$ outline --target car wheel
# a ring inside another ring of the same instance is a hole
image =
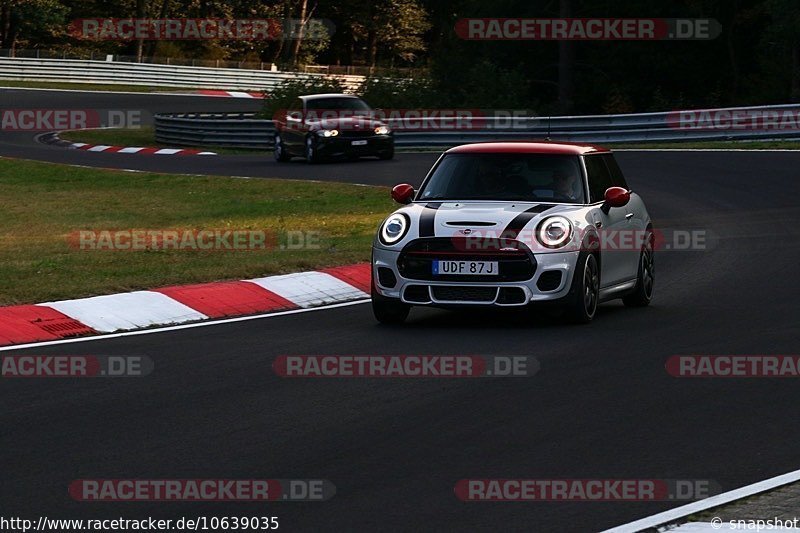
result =
[[[394,158],[394,148],[392,148],[386,151],[382,152],[381,151],[378,155],[379,159],[384,160],[390,160]]]
[[[643,307],[649,305],[653,297],[655,279],[654,256],[653,233],[649,230],[646,235],[646,241],[643,247],[640,255],[637,279],[636,285],[633,292],[623,298],[623,302],[626,306],[633,307]]]
[[[288,162],[291,158],[287,151],[282,141],[281,136],[276,134],[274,138],[274,148],[273,152],[274,158],[277,162]]]
[[[305,150],[305,154],[306,162],[310,164],[317,164],[320,160],[317,150],[316,143],[315,139],[311,136],[306,138]]]
[[[583,324],[591,322],[595,316],[599,302],[600,269],[595,255],[586,253],[579,255],[570,293],[571,299],[566,310],[570,321]]]
[[[398,300],[390,299],[383,297],[375,292],[374,287],[371,292],[371,299],[373,312],[377,321],[383,324],[402,324],[408,316],[410,311],[410,305],[403,303]]]

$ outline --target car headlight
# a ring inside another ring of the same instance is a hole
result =
[[[327,130],[329,129],[318,130],[318,134],[323,137],[333,137],[338,136],[339,132],[339,131],[335,129]]]
[[[404,214],[400,213],[396,213],[387,218],[380,230],[380,239],[383,244],[388,245],[394,244],[401,240],[407,233],[409,226],[409,218]]]
[[[537,239],[541,244],[547,248],[560,248],[569,243],[572,237],[573,227],[571,223],[567,218],[560,216],[554,216],[547,218],[539,224],[536,233]]]
[[[375,134],[380,135],[385,135],[389,134],[391,130],[386,126],[379,126],[374,129]]]

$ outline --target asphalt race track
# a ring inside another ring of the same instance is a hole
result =
[[[1,382],[0,447],[4,452],[0,497],[5,515],[75,518],[277,515],[286,531],[598,531],[680,505],[676,502],[574,503],[461,503],[453,493],[454,483],[463,478],[619,478],[710,479],[729,490],[799,468],[800,425],[794,424],[800,393],[792,379],[679,379],[668,376],[663,364],[671,354],[798,354],[800,234],[800,153],[631,152],[618,155],[631,186],[644,197],[658,228],[706,231],[711,238],[705,251],[663,251],[657,254],[657,289],[652,307],[630,310],[617,303],[604,304],[591,326],[566,326],[549,317],[515,313],[470,314],[416,309],[404,327],[378,326],[366,304],[197,328],[4,352],[10,354],[147,355],[156,362],[153,374],[142,379],[54,380],[8,380]],[[194,172],[189,160],[201,160],[206,173],[341,180],[363,183],[419,182],[436,154],[400,154],[394,162],[343,163],[320,167],[298,164],[277,165],[268,157],[183,158],[85,154],[38,145],[18,134],[0,137],[0,155],[97,165],[156,170]],[[295,380],[275,377],[271,365],[277,355],[424,354],[535,355],[542,370],[532,378],[456,380]],[[335,498],[323,503],[78,503],[67,496],[69,482],[83,478],[314,478],[330,480],[338,488]],[[242,101],[176,99],[188,109],[191,103],[242,109]]]

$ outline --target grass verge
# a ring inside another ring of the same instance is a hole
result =
[[[248,278],[368,261],[373,233],[383,218],[393,207],[385,188],[284,180],[203,177],[108,171],[0,158],[0,253],[0,305],[31,303],[159,287],[168,285]],[[319,244],[302,249],[280,249],[244,251],[84,251],[70,244],[70,234],[82,230],[173,230],[261,230],[277,234],[279,243],[285,243],[288,232],[318,233]]]

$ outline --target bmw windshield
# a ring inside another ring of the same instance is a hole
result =
[[[306,103],[306,109],[309,111],[341,111],[356,112],[360,114],[367,114],[372,111],[369,105],[359,98],[351,97],[331,97],[327,98],[319,98],[309,99]]]
[[[575,204],[587,203],[579,156],[523,153],[517,154],[481,154],[447,154],[439,163],[416,197],[419,201],[440,200],[452,201],[461,200],[473,200],[570,203]]]

